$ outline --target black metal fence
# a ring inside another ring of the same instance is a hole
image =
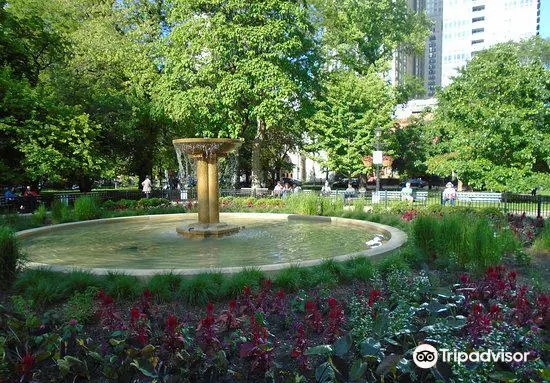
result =
[[[499,198],[496,199],[487,192],[487,199],[482,198],[484,193],[471,193],[477,195],[477,198],[458,198],[455,202],[455,206],[464,206],[476,208],[497,208],[504,212],[534,216],[550,217],[550,196],[535,196],[523,194],[501,193]],[[50,207],[53,200],[57,199],[67,204],[73,204],[75,199],[84,196],[94,196],[103,201],[108,200],[116,200],[126,199],[137,200],[145,197],[145,194],[137,190],[111,190],[107,191],[95,191],[88,193],[45,193],[37,197],[20,197],[7,201],[0,197],[0,209],[1,213],[31,212],[42,203]],[[185,190],[153,190],[148,197],[154,198],[164,198],[174,202],[196,199],[196,188],[192,188]],[[361,198],[366,205],[373,205],[373,191],[357,192],[352,196],[348,195],[343,190],[331,191],[329,195],[334,198],[343,198],[347,204]],[[266,197],[271,196],[271,191],[264,189],[220,189],[220,196],[247,196]],[[422,206],[442,204],[442,193],[438,191],[431,191],[422,193],[420,198],[415,198],[413,206]],[[384,197],[383,191],[378,203],[388,207],[400,200]],[[305,191],[305,192],[321,194],[317,191]],[[466,197],[470,193],[461,193]]]

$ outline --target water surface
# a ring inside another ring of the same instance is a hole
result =
[[[361,227],[337,225],[324,222],[297,220],[278,220],[249,218],[225,219],[221,221],[246,227],[238,233],[220,238],[194,239],[185,238],[175,231],[177,225],[194,223],[192,219],[166,217],[162,219],[135,221],[117,221],[70,227],[26,238],[21,240],[22,249],[30,261],[49,264],[83,267],[154,269],[242,266],[250,266],[290,262],[332,257],[369,249],[365,243],[373,238],[374,234]]]

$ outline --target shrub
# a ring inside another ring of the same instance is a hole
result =
[[[434,246],[436,239],[439,223],[439,222],[436,218],[429,216],[424,216],[422,215],[413,221],[412,230],[413,240],[415,245],[422,250],[425,254],[431,256],[433,260],[435,257]]]
[[[46,208],[44,204],[40,204],[37,210],[34,211],[32,217],[32,222],[37,225],[45,225],[48,217],[48,213]]]
[[[97,295],[99,289],[95,287],[89,287],[83,292],[77,292],[70,298],[64,310],[64,317],[67,322],[73,319],[75,319],[82,324],[88,323],[93,317],[95,312],[94,305],[95,304],[94,299]]]
[[[546,219],[542,230],[540,234],[535,240],[533,244],[533,249],[537,250],[538,251],[542,251],[549,252],[550,250],[550,219]]]
[[[201,273],[188,280],[184,280],[181,284],[178,294],[184,301],[190,304],[205,304],[220,295],[220,290],[223,280],[223,275],[220,273]]]
[[[91,287],[102,288],[102,277],[87,272],[79,271],[73,271],[66,274],[60,279],[60,283],[63,290],[67,296],[69,296],[76,292],[83,292]]]
[[[65,207],[65,206],[60,200],[56,199],[54,199],[51,206],[51,214],[53,223],[58,223],[62,222],[63,218],[63,211]]]
[[[321,214],[321,204],[320,197],[315,194],[306,193],[290,194],[284,198],[287,207],[291,213],[306,215],[317,215]]]
[[[222,290],[225,296],[235,296],[242,293],[244,287],[247,286],[251,287],[253,290],[257,290],[261,284],[262,280],[264,279],[264,275],[262,271],[256,268],[246,268],[241,271],[234,274],[230,277],[225,280],[222,287]]]
[[[105,277],[105,292],[108,294],[117,298],[127,298],[135,296],[138,294],[139,280],[134,276],[122,274],[110,273]]]
[[[8,226],[0,226],[0,286],[3,290],[9,288],[15,279],[22,259],[14,232]]]
[[[147,208],[155,207],[168,206],[170,205],[170,201],[166,199],[162,198],[144,198],[140,200],[139,200],[137,204],[138,207]]]
[[[343,198],[320,197],[320,210],[319,215],[332,216],[341,216],[343,212],[344,203]]]
[[[296,291],[300,288],[311,284],[312,280],[313,273],[311,269],[302,267],[295,265],[283,269],[275,276],[273,281],[274,285],[285,290],[289,292]]]
[[[147,287],[150,291],[155,299],[162,301],[167,301],[171,299],[173,295],[180,287],[182,283],[182,279],[181,276],[170,273],[171,274],[154,275],[149,282]]]
[[[77,220],[87,220],[96,219],[101,216],[101,212],[100,205],[96,197],[89,196],[84,196],[75,200],[74,206],[74,210],[75,216]]]

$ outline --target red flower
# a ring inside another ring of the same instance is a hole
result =
[[[469,279],[468,275],[464,274],[461,274],[463,275],[459,275],[461,276],[459,277],[462,284],[466,284],[469,283]]]
[[[29,373],[32,369],[35,363],[35,359],[34,358],[31,354],[27,352],[22,359],[22,360],[19,367],[22,373],[25,374]]]
[[[243,294],[246,296],[250,295],[251,291],[251,287],[249,286],[245,286],[243,289]]]
[[[233,299],[229,301],[229,307],[230,311],[234,311],[236,308],[237,304],[235,299]]]
[[[165,328],[168,332],[173,333],[178,325],[178,319],[174,315],[170,314],[166,320],[165,323]]]
[[[315,302],[307,300],[309,301],[306,301],[305,306],[306,311],[310,311],[316,308]]]
[[[131,323],[133,323],[139,319],[140,315],[138,309],[135,307],[131,309],[130,318]]]
[[[144,298],[148,300],[151,298],[151,293],[150,289],[146,288],[143,294]]]
[[[276,297],[279,299],[284,299],[286,295],[284,291],[284,290],[281,289],[277,292]]]
[[[337,302],[335,298],[331,297],[329,297],[327,301],[328,301],[328,304],[331,309],[335,308],[337,304]]]
[[[262,283],[262,288],[266,290],[271,290],[272,288],[272,280],[268,278],[269,279],[265,279]]]
[[[379,290],[371,290],[369,296],[368,305],[372,307],[372,305],[380,298],[380,294],[381,295]]]
[[[480,315],[483,311],[483,305],[480,303],[476,303],[475,305],[474,303],[472,310],[474,315]]]
[[[207,315],[210,316],[213,314],[214,310],[214,304],[212,302],[208,302],[207,307],[206,305]]]
[[[515,283],[516,281],[517,275],[516,271],[510,271],[508,275],[508,279],[511,284]]]

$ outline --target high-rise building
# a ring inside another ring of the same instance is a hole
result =
[[[395,75],[392,76],[396,83],[401,83],[406,73],[413,74],[424,79],[427,91],[426,96],[431,98],[439,86],[445,87],[452,81],[452,77],[457,74],[457,69],[463,66],[479,51],[499,43],[510,41],[516,41],[538,35],[540,24],[540,0],[409,0],[409,7],[413,10],[420,12],[425,11],[428,17],[433,22],[431,33],[426,42],[425,53],[423,59],[413,55],[406,55],[398,50],[395,56],[394,65]],[[422,63],[425,68],[421,71],[417,68]]]

